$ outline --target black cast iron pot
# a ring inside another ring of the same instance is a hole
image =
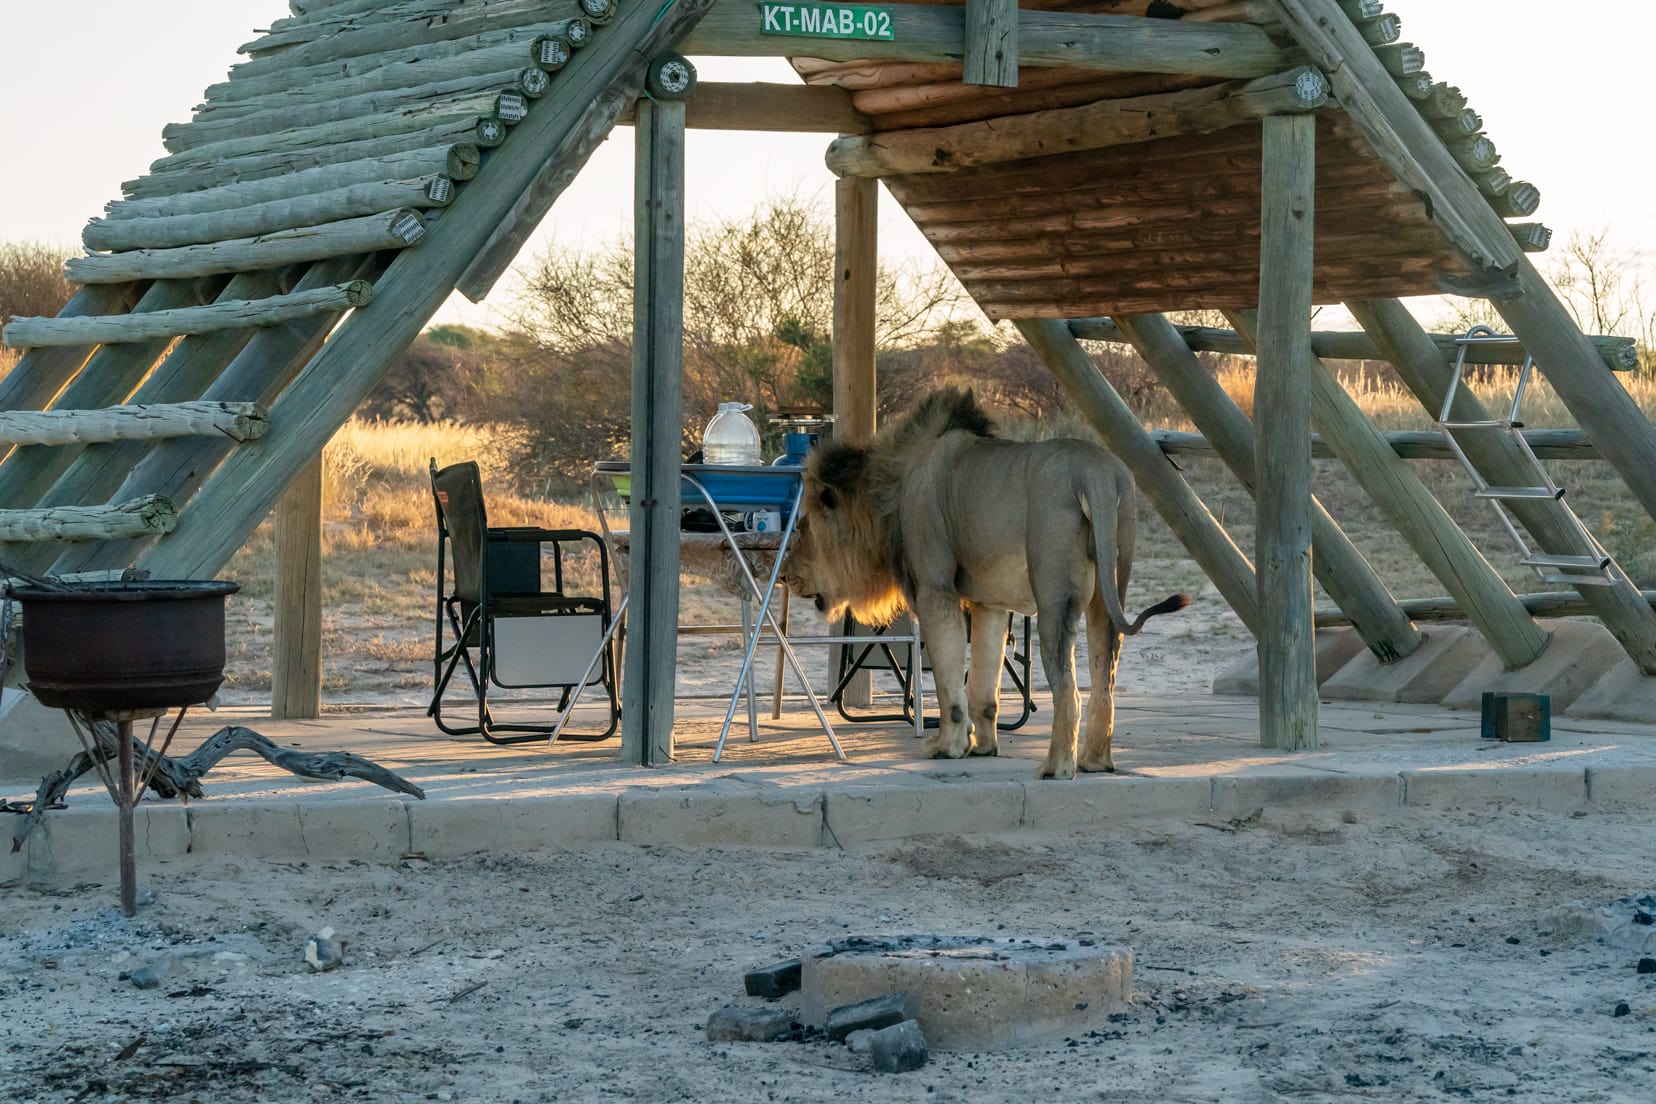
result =
[[[73,590],[60,591],[31,586],[13,587],[24,614],[24,665],[30,690],[42,705],[94,713],[185,707],[207,701],[221,685],[226,656],[224,607],[226,597],[240,589],[237,583],[218,581],[129,581],[77,585]]]

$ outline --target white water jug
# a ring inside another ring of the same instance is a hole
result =
[[[705,428],[703,442],[703,461],[712,465],[757,465],[761,463],[761,439],[758,429],[745,413],[752,408],[750,404],[729,402],[720,404],[718,411]]]

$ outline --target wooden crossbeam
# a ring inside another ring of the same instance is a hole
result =
[[[1024,65],[1061,66],[1125,73],[1168,73],[1220,78],[1255,78],[1288,69],[1300,59],[1297,54],[1274,43],[1262,28],[1248,23],[1190,22],[1142,17],[1020,10],[1018,14],[1018,57]],[[891,14],[892,39],[881,41],[817,38],[803,39],[765,32],[761,14],[746,0],[720,0],[706,19],[676,47],[691,55],[764,57],[803,55],[830,60],[962,61],[967,50],[963,7],[898,3],[881,9]]]
[[[1019,8],[1017,0],[964,0],[964,28],[965,54],[963,80],[965,84],[1015,88],[1018,84],[1019,42]]]
[[[199,401],[164,405],[126,405],[97,410],[65,410],[0,412],[0,444],[23,445],[83,445],[101,442],[168,439],[172,437],[221,434],[241,442],[263,436],[268,427],[267,412],[255,403],[234,404]]]
[[[1581,430],[1523,430],[1522,437],[1540,459],[1572,461],[1601,459],[1598,450]],[[1381,436],[1399,457],[1412,460],[1452,460],[1456,458],[1441,434],[1434,430],[1384,431]],[[1152,431],[1152,436],[1165,455],[1198,458],[1215,458],[1218,453],[1214,442],[1202,433],[1160,429]],[[1311,437],[1312,457],[1318,459],[1337,459],[1337,454],[1319,434]]]
[[[1030,113],[1020,116],[938,127],[841,138],[831,144],[825,162],[836,175],[881,177],[954,171],[960,168],[1148,141],[1176,135],[1210,133],[1269,116],[1312,111],[1325,104],[1329,85],[1318,71],[1304,67],[1247,82],[1227,83],[1197,89]]]
[[[148,496],[114,505],[86,507],[59,507],[35,510],[0,510],[0,541],[86,541],[151,536],[172,531],[177,519],[172,504],[160,496]]]
[[[1536,618],[1564,618],[1596,615],[1583,594],[1571,591],[1525,593],[1518,596],[1527,611]],[[1467,620],[1467,614],[1451,596],[1404,599],[1400,604],[1411,620],[1424,623]],[[1339,608],[1322,606],[1316,609],[1314,617],[1317,628],[1331,628],[1351,623],[1349,617]],[[1639,591],[1640,600],[1648,607],[1656,606],[1656,590]]]
[[[212,304],[137,314],[64,318],[16,318],[3,329],[4,344],[11,347],[73,346],[92,343],[120,344],[221,331],[272,326],[308,317],[364,306],[372,300],[372,285],[363,280],[259,299],[220,300]]]
[[[864,134],[874,129],[871,120],[853,106],[851,93],[837,87],[759,83],[698,82],[686,100],[686,126],[691,129],[844,134]],[[632,126],[637,112],[637,103],[628,105],[617,123]]]

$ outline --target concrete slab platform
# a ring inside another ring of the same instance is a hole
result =
[[[1363,639],[1350,626],[1316,630],[1314,637],[1316,676],[1320,685],[1359,654],[1367,650]],[[1257,697],[1259,685],[1259,665],[1257,649],[1251,649],[1249,654],[1216,677],[1212,685],[1212,693],[1221,696],[1248,696]]]
[[[1321,693],[1329,698],[1404,703],[1437,703],[1492,652],[1475,630],[1461,626],[1434,626],[1424,632],[1425,642],[1411,655],[1391,664],[1383,664],[1368,650],[1361,652],[1321,684]]]
[[[139,809],[140,881],[155,864],[211,859],[395,862],[409,855],[439,858],[485,851],[634,844],[669,846],[861,847],[913,836],[1097,830],[1132,818],[1241,819],[1258,809],[1380,814],[1403,807],[1493,807],[1512,802],[1570,812],[1631,804],[1656,807],[1656,725],[1579,717],[1556,718],[1548,745],[1505,745],[1479,739],[1478,714],[1421,704],[1333,701],[1322,705],[1318,748],[1294,753],[1259,747],[1256,703],[1236,698],[1123,695],[1118,706],[1117,773],[1057,782],[1032,777],[1050,742],[1046,707],[1023,729],[1003,735],[996,759],[921,760],[910,727],[842,724],[836,729],[851,761],[838,762],[803,702],[790,701],[784,719],[763,724],[759,741],[731,741],[721,763],[711,762],[724,702],[693,699],[679,703],[675,762],[647,770],[618,763],[618,743],[496,746],[441,736],[420,710],[342,711],[309,722],[275,721],[250,708],[189,715],[174,745],[182,755],[225,724],[246,724],[285,746],[363,755],[423,787],[425,801],[394,795],[362,782],[304,782],[248,754],[228,757],[202,780],[206,795],[186,806],[149,797]],[[115,808],[100,784],[90,778],[70,789],[67,810],[53,811],[16,856],[0,841],[0,880],[115,880]],[[31,799],[37,780],[0,789],[7,800]],[[0,817],[2,827],[22,824],[22,817]]]
[[[1553,713],[1565,711],[1626,655],[1609,630],[1595,621],[1542,621],[1552,640],[1539,658],[1519,670],[1506,672],[1498,656],[1490,653],[1441,701],[1446,707],[1461,709],[1479,709],[1484,691],[1548,694]]]
[[[1624,656],[1615,662],[1583,693],[1573,701],[1567,711],[1572,717],[1614,719],[1628,721],[1656,721],[1656,678],[1645,675],[1631,659]]]

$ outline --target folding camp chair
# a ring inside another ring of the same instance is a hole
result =
[[[562,739],[603,740],[617,732],[620,709],[613,657],[606,648],[601,664],[591,665],[612,619],[608,550],[599,534],[583,530],[488,526],[478,464],[466,461],[440,469],[432,459],[430,469],[439,535],[433,696],[427,714],[449,735],[480,735],[498,745],[542,739],[559,730],[556,723],[503,723],[493,720],[488,701],[489,687],[560,689],[560,715],[579,685],[604,685],[608,700],[608,726],[600,732],[558,732]],[[477,724],[454,726],[443,719],[443,700],[457,671],[463,670],[476,699]],[[598,553],[598,593],[582,595],[569,592],[565,558],[590,542]],[[543,570],[550,569],[551,587],[544,586]]]
[[[838,657],[837,681],[830,696],[841,717],[852,723],[887,723],[897,721],[913,724],[911,679],[916,676],[911,661],[913,645],[898,642],[888,643],[865,643],[860,649],[848,647],[841,650]],[[1021,643],[1016,630],[1017,615],[1008,614],[1007,648],[1003,660],[1003,671],[1009,677],[1021,708],[1014,719],[997,720],[998,731],[1013,731],[1025,724],[1037,707],[1032,697],[1032,616],[1023,616]],[[892,673],[902,689],[902,712],[878,714],[854,711],[845,700],[851,680],[862,671]],[[846,614],[842,631],[847,636],[855,630],[852,618]],[[936,728],[940,722],[934,716],[923,720],[924,728]],[[922,669],[930,670],[929,652],[922,648]],[[874,628],[873,634],[883,635],[886,630]]]

